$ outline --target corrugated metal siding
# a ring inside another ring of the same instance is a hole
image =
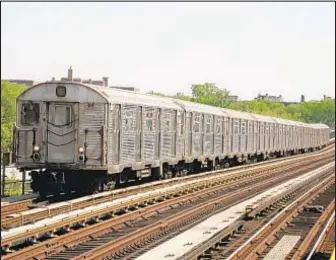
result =
[[[259,122],[259,152],[264,152],[265,148],[265,126],[264,122]]]
[[[254,135],[253,140],[253,149],[254,153],[258,152],[259,150],[259,128],[258,123],[259,122],[255,121],[253,127],[253,131]]]
[[[242,153],[246,153],[247,149],[247,129],[248,125],[247,124],[247,120],[245,120],[241,119],[240,128],[240,147],[239,151]]]
[[[217,157],[218,156],[222,154],[223,143],[222,145],[223,138],[222,136],[226,133],[223,133],[223,118],[219,116],[215,116],[214,125],[215,126],[214,133],[214,153]]]
[[[119,162],[119,151],[120,141],[119,137],[120,133],[120,105],[112,105],[113,107],[111,111],[110,109],[108,131],[109,135],[108,144],[108,163],[111,164],[117,165]]]
[[[224,119],[224,128],[225,136],[223,146],[224,144],[224,154],[227,155],[230,153],[231,153],[232,135],[231,130],[231,119],[226,117]]]
[[[161,136],[160,141],[161,139],[161,146],[160,144],[161,149],[160,154],[162,159],[167,158],[172,159],[170,158],[175,157],[175,150],[176,120],[176,111],[172,110],[164,109],[160,111],[162,111],[161,118]]]
[[[265,144],[264,148],[265,146],[265,151],[269,151],[270,149],[270,140],[269,127],[269,123],[265,123]]]
[[[253,131],[253,122],[252,120],[248,120],[247,141],[247,153],[250,154],[252,153],[253,149],[253,136],[254,138]]]
[[[185,135],[185,152],[187,157],[191,156],[192,154],[192,116],[190,112],[186,113],[186,118]]]
[[[239,149],[240,129],[239,128],[239,119],[234,119],[234,117],[231,121],[232,127],[231,129],[233,129],[232,134],[232,153],[234,154],[238,153]]]
[[[279,135],[278,129],[278,125],[276,122],[273,127],[274,137],[274,141],[273,146],[274,144],[274,150],[277,151],[279,146],[278,145],[278,133]]]
[[[273,151],[274,149],[274,140],[275,136],[274,131],[274,125],[272,122],[269,127],[270,143],[270,150]]]
[[[192,155],[195,159],[196,158],[202,155],[203,151],[203,118],[202,114],[195,112],[192,115],[192,122],[193,127],[192,134]],[[195,119],[198,120],[200,121],[195,121]]]
[[[103,140],[105,120],[105,103],[80,103],[79,106],[79,121],[78,136],[79,140],[78,144],[86,142],[85,155],[86,153],[87,160],[86,165],[100,165],[103,161],[102,162],[103,150]]]
[[[32,159],[29,157],[32,155],[33,149],[33,131],[31,130],[18,130],[17,134],[18,138],[18,143],[17,141],[18,147],[17,145],[18,150],[17,152],[19,157],[18,160],[20,163],[23,162],[30,161],[31,163]],[[37,135],[40,137],[41,135],[42,134]]]
[[[180,111],[177,115],[177,119],[176,138],[176,159],[177,157],[180,161],[181,160],[183,155],[184,155],[184,135],[183,131],[184,125],[184,113],[180,113]]]
[[[141,158],[144,160],[150,161],[156,159],[157,157],[156,153],[157,149],[156,139],[157,135],[157,109],[152,107],[143,107],[142,122],[142,146],[141,144],[142,149]]]
[[[213,155],[214,133],[213,135],[213,116],[211,115],[205,114],[204,117],[204,146],[203,155],[205,156],[209,156]]]
[[[120,158],[120,162],[126,164],[132,163],[136,161],[136,124],[137,110],[137,106],[135,105],[125,105],[122,107],[121,116],[121,137]]]
[[[289,147],[289,126],[285,126],[285,134],[286,132],[285,137],[285,146],[287,150]]]

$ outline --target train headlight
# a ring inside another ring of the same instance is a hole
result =
[[[35,152],[39,152],[40,148],[38,145],[35,145],[33,148],[34,153]]]
[[[84,153],[84,148],[83,147],[79,147],[78,150],[79,153]]]
[[[34,152],[33,155],[34,156],[32,156],[34,161],[38,161],[42,158],[41,157],[40,153],[36,152]]]

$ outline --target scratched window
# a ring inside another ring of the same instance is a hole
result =
[[[222,133],[221,132],[221,120],[222,119],[218,118],[216,120],[216,130],[215,128],[216,134]]]
[[[199,133],[200,131],[200,117],[199,115],[195,115],[194,117],[194,121],[193,130],[195,133]]]
[[[125,116],[123,120],[123,130],[126,131],[134,131],[135,125],[135,123],[133,117],[133,111],[129,110],[125,112]]]
[[[211,128],[211,116],[209,116],[207,117],[206,126],[206,133],[210,133],[212,129]]]
[[[34,125],[39,123],[40,113],[40,107],[38,103],[23,103],[21,107],[21,124],[24,125],[28,126],[29,125]]]
[[[145,122],[145,130],[150,131],[154,130],[153,129],[153,123],[152,119],[146,119]]]

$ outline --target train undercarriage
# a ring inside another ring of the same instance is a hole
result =
[[[196,160],[191,163],[186,163],[182,161],[175,165],[162,164],[162,167],[152,168],[150,166],[146,169],[135,171],[129,168],[124,169],[121,173],[113,174],[109,174],[105,171],[79,170],[68,170],[64,171],[52,169],[47,169],[39,171],[32,171],[30,174],[32,179],[31,186],[33,192],[39,192],[42,199],[49,195],[69,194],[74,193],[82,195],[92,194],[100,192],[137,184],[148,182],[161,179],[167,179],[185,176],[189,174],[196,174],[202,172],[231,167],[246,164],[251,164],[270,159],[289,156],[299,153],[304,153],[304,150],[292,151],[284,152],[278,152],[270,154],[265,153],[250,155],[246,157],[240,157],[226,158],[222,160],[216,159],[214,161],[208,160],[202,163]]]

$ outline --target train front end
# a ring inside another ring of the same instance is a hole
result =
[[[14,135],[13,150],[15,157],[15,162],[18,169],[31,171],[32,182],[31,186],[34,192],[40,192],[41,196],[63,192],[69,192],[73,190],[84,190],[89,188],[82,184],[89,175],[88,172],[93,169],[99,169],[104,170],[104,162],[100,159],[96,164],[92,164],[87,165],[87,141],[88,133],[91,129],[81,127],[81,124],[85,126],[85,122],[81,122],[85,117],[80,118],[80,109],[87,107],[90,104],[106,103],[107,102],[91,89],[81,85],[68,82],[55,82],[51,83],[45,83],[34,86],[28,89],[17,98],[17,112],[16,123],[14,129]],[[98,140],[102,140],[104,131],[100,131],[104,126],[102,124],[95,133]],[[100,157],[103,157],[102,145],[101,141],[96,143],[101,147],[90,147],[91,150],[96,150],[101,151]],[[91,120],[93,120],[94,112],[91,116]],[[92,180],[86,180],[87,183]]]

